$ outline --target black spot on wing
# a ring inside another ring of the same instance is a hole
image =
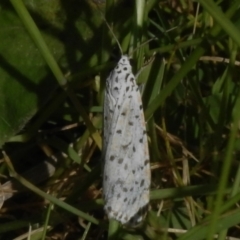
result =
[[[130,73],[126,74],[125,78],[125,82],[127,82],[128,78],[130,74],[128,74]]]
[[[123,158],[119,158],[118,161],[119,164],[123,164],[122,163],[124,159]]]
[[[146,214],[148,209],[148,204],[145,205],[139,208],[135,215],[130,218],[129,220],[129,224],[133,226],[138,224],[142,221]]]
[[[132,204],[134,204],[136,202],[137,198],[136,197],[132,200]]]
[[[145,180],[143,179],[142,178],[140,185],[141,188],[144,184]]]
[[[145,167],[147,164],[149,164],[150,160],[149,162],[149,159],[146,159],[144,162]]]

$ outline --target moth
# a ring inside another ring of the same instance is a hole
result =
[[[123,55],[115,67],[111,72],[106,81],[105,97],[104,102],[104,120],[103,159],[104,163],[103,170],[103,195],[105,203],[104,209],[107,214],[109,219],[114,219],[124,224],[133,226],[141,223],[145,216],[148,208],[151,178],[149,154],[146,129],[141,96],[128,56]]]

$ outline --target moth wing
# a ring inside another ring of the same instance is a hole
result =
[[[106,147],[103,183],[104,188],[105,208],[110,218],[116,219],[124,224],[131,222],[135,224],[139,223],[142,219],[149,200],[150,174],[149,156],[145,124],[141,101],[141,97],[136,84],[133,74],[128,75],[128,82],[120,89],[121,93],[119,98],[115,105],[115,109],[112,118],[109,134],[108,143]]]
[[[103,142],[103,160],[105,159],[106,149],[107,145],[108,147],[109,138],[111,131],[113,118],[114,108],[115,104],[116,106],[116,101],[108,91],[108,86],[106,86],[104,101],[104,118],[103,122],[104,126],[103,137],[104,141]],[[111,73],[106,82],[108,83],[110,80],[112,73]]]

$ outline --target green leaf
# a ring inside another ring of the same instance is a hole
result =
[[[29,120],[48,99],[53,91],[57,86],[55,81],[40,53],[18,18],[14,12],[8,9],[3,8],[0,15],[1,28],[0,31],[0,100],[0,110],[1,114],[0,121],[0,146],[12,136],[22,129]],[[64,52],[63,44],[57,39],[44,33],[44,37],[48,45],[57,60]]]

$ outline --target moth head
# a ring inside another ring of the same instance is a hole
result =
[[[124,66],[125,65],[131,65],[130,62],[129,57],[127,55],[123,55],[119,61],[119,64]]]

